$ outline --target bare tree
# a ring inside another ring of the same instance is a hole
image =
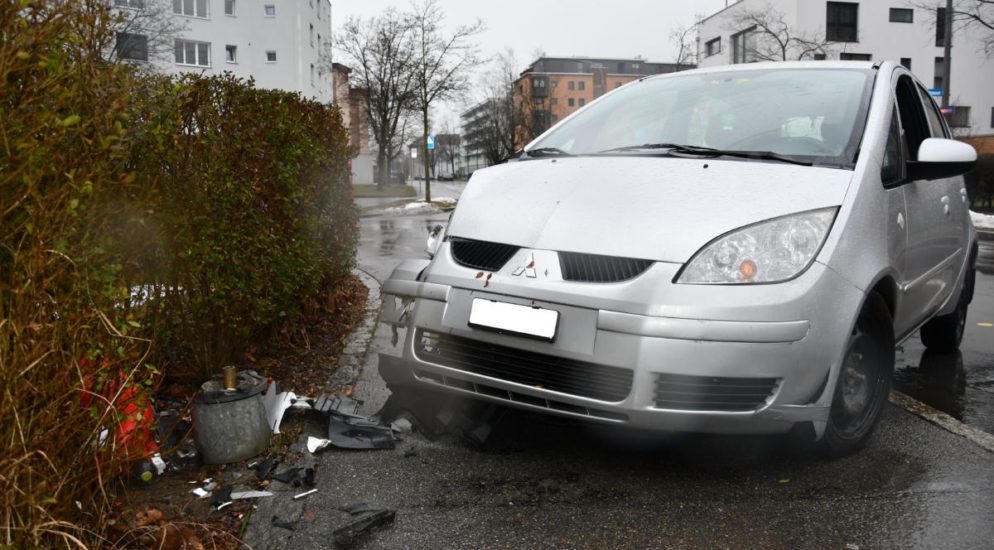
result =
[[[483,23],[478,20],[471,24],[457,27],[450,33],[446,33],[442,27],[444,15],[436,0],[421,0],[412,5],[411,23],[415,46],[416,68],[414,78],[414,101],[422,116],[424,142],[426,142],[431,128],[430,119],[430,107],[437,102],[449,99],[467,87],[470,72],[479,61],[476,45],[470,40],[484,29]],[[431,201],[430,178],[430,158],[424,157],[425,181],[425,201]]]
[[[697,34],[698,24],[686,27],[682,26],[676,28],[671,31],[669,37],[671,42],[677,46],[678,52],[675,61],[677,71],[695,66],[697,62]]]
[[[788,25],[784,16],[770,4],[763,8],[743,11],[733,20],[734,31],[748,31],[747,39],[743,41],[746,58],[751,61],[777,61],[800,60],[813,58],[815,54],[825,54],[831,42],[820,34],[807,34],[795,31]]]
[[[952,22],[954,26],[953,32],[954,38],[959,33],[968,30],[976,32],[985,56],[989,57],[994,56],[994,0],[954,0],[953,5],[953,17]],[[933,26],[937,23],[938,8],[944,8],[947,3],[943,0],[913,0],[906,5],[922,11],[927,14],[927,19]]]
[[[116,32],[114,44],[109,49],[110,58],[115,61],[147,61],[153,64],[172,61],[175,50],[175,38],[187,30],[186,19],[174,15],[173,0],[113,0],[115,20],[113,26]]]
[[[472,143],[467,143],[467,147],[482,151],[490,164],[496,164],[505,160],[515,152],[516,140],[523,126],[527,123],[522,106],[515,103],[515,81],[518,74],[518,64],[514,51],[509,48],[494,58],[492,68],[483,76],[481,84],[484,93],[482,121]]]
[[[389,7],[379,16],[367,19],[351,18],[345,22],[335,39],[335,44],[353,66],[353,75],[357,86],[365,91],[364,109],[377,147],[377,185],[382,186],[389,182],[391,161],[396,157],[396,151],[403,150],[403,141],[397,141],[406,114],[410,112],[413,105],[418,61],[414,49],[412,19]]]

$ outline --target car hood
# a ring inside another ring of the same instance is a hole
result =
[[[574,157],[513,162],[475,172],[462,194],[447,231],[450,236],[516,245],[534,249],[565,251],[683,263],[709,241],[731,230],[778,216],[841,204],[853,174],[847,170],[767,162],[661,157]]]

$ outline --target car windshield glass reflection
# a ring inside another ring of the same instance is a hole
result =
[[[734,151],[760,151],[800,158],[822,164],[851,164],[862,128],[871,73],[866,70],[830,69],[780,69],[696,74],[650,79],[621,89],[561,125],[530,149],[557,150],[574,155],[593,154],[608,151],[618,154],[667,154],[662,148],[639,148],[644,144],[669,143]]]

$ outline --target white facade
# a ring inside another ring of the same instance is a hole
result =
[[[867,0],[844,2],[828,2],[824,0],[741,0],[703,20],[698,27],[698,64],[704,67],[757,60],[749,51],[765,49],[755,41],[763,40],[762,35],[738,34],[752,26],[743,15],[752,12],[766,13],[772,19],[783,20],[792,35],[822,43],[827,39],[830,3],[832,9],[850,10],[856,15],[854,41],[834,41],[815,51],[805,52],[803,47],[795,46],[788,53],[789,60],[806,59],[870,59],[876,61],[891,60],[905,64],[927,86],[941,88],[943,48],[938,45],[935,27],[936,11],[912,8],[908,0]],[[994,131],[994,61],[985,57],[977,28],[955,29],[953,38],[950,97],[950,104],[960,114],[949,119],[958,121],[957,135],[992,135]],[[936,8],[944,6],[946,2],[935,0]],[[833,24],[833,32],[838,35],[840,26]],[[836,11],[833,23],[839,21]],[[964,107],[969,107],[969,113],[964,113]]]
[[[163,1],[159,9],[165,14],[172,14],[181,30],[168,40],[174,41],[174,51],[149,60],[158,70],[169,73],[193,72],[214,75],[228,71],[241,78],[254,78],[257,87],[300,92],[305,97],[329,104],[333,98],[331,67],[331,0],[142,0],[141,5],[148,6]],[[136,0],[115,0],[118,6],[129,1],[135,6]]]

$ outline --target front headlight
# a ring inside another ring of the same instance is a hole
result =
[[[677,283],[694,284],[741,284],[782,282],[798,276],[811,264],[824,243],[837,213],[837,207],[833,207],[790,215],[762,222],[733,231],[713,241],[697,252],[684,268],[677,279]]]

